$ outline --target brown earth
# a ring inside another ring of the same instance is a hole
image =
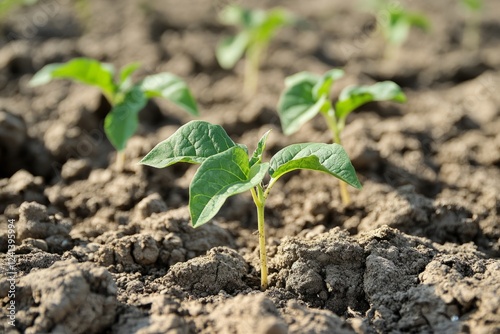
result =
[[[263,62],[258,95],[248,100],[242,93],[243,61],[232,72],[220,69],[213,54],[217,40],[233,31],[217,23],[216,14],[228,1],[80,1],[48,0],[14,12],[1,22],[0,51],[0,275],[1,329],[7,333],[445,333],[500,333],[500,19],[500,2],[487,0],[480,22],[481,44],[475,51],[461,46],[466,15],[454,1],[424,2],[402,1],[410,8],[425,12],[433,23],[431,32],[413,31],[403,49],[391,60],[383,59],[383,43],[375,31],[376,19],[352,2],[324,0],[310,1],[253,1],[250,6],[269,8],[279,4],[305,19],[301,25],[281,30]],[[168,70],[186,79],[198,101],[204,120],[223,125],[234,140],[252,146],[265,131],[272,128],[267,157],[290,143],[308,141],[329,142],[328,130],[319,117],[289,138],[281,133],[275,107],[286,76],[305,69],[319,74],[333,67],[343,67],[348,75],[337,84],[337,90],[349,84],[393,80],[403,87],[410,101],[403,105],[372,103],[349,117],[343,140],[364,187],[361,191],[350,190],[353,202],[345,207],[341,203],[335,178],[305,170],[285,178],[273,189],[266,210],[271,288],[260,293],[255,211],[250,195],[231,197],[213,222],[193,230],[187,209],[188,187],[196,166],[177,166],[158,170],[136,164],[151,148],[191,118],[166,101],[151,101],[142,113],[139,132],[128,142],[126,171],[119,173],[113,170],[114,152],[101,127],[109,106],[97,90],[60,80],[34,89],[26,85],[34,73],[46,64],[80,56],[92,57],[121,66],[136,60],[143,64],[136,77]],[[16,220],[16,327],[8,326],[8,220]]]

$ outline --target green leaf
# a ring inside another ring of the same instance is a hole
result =
[[[119,152],[125,149],[128,139],[133,136],[137,129],[138,125],[138,114],[147,103],[147,99],[143,92],[135,86],[133,89],[126,93],[123,100],[115,105],[105,119],[104,125],[105,133],[112,144]]]
[[[236,35],[223,39],[218,45],[216,51],[216,57],[219,64],[222,68],[227,69],[233,68],[236,63],[242,58],[248,45],[249,41],[249,35],[245,30]]]
[[[148,98],[155,97],[161,97],[171,101],[191,114],[196,116],[199,115],[197,105],[186,83],[181,79],[173,74],[164,72],[146,77],[139,86]]]
[[[294,86],[299,85],[303,83],[309,83],[313,86],[318,83],[321,79],[321,76],[319,76],[310,72],[309,72],[303,71],[305,72],[301,72],[297,73],[285,78],[284,82],[286,88],[290,88]]]
[[[216,51],[216,56],[219,63],[222,68],[227,69],[234,67],[238,60],[242,58],[247,49],[265,49],[266,45],[274,35],[278,29],[293,22],[294,18],[287,11],[277,8],[266,11],[262,10],[252,10],[246,9],[233,5],[228,5],[220,14],[220,20],[223,24],[240,26],[242,30],[239,34],[222,40],[218,45]]]
[[[320,111],[327,99],[324,95],[317,101],[313,95],[313,88],[320,79],[319,77],[307,72],[301,72],[287,78],[285,82],[286,87],[280,97],[278,104],[278,111],[283,131],[287,136],[295,132],[305,123],[314,117]]]
[[[425,31],[429,28],[429,22],[425,16],[419,13],[409,12],[402,9],[393,9],[389,11],[389,21],[383,20],[381,21],[384,22],[384,32],[385,36],[389,43],[396,45],[402,44],[406,40],[409,33],[411,27],[416,27],[421,29]]]
[[[469,9],[473,11],[478,11],[482,9],[483,1],[481,0],[462,0],[462,3]]]
[[[418,13],[410,13],[409,16],[409,20],[411,25],[418,28],[423,29],[421,30],[426,31],[430,28],[430,24],[429,21],[425,15]]]
[[[339,69],[333,69],[326,72],[317,83],[313,86],[313,96],[317,101],[321,96],[326,95],[327,98],[330,94],[331,87],[334,82],[344,76],[344,71]]]
[[[204,224],[214,217],[222,206],[228,197],[244,192],[258,185],[263,179],[267,172],[269,167],[269,163],[256,164],[250,168],[247,152],[239,147],[233,147],[223,152],[210,157],[204,161],[196,173],[189,188],[189,205],[191,216],[192,224],[195,228]]]
[[[391,81],[385,81],[369,86],[356,86],[346,87],[341,93],[338,101],[335,106],[336,117],[340,119],[347,117],[348,114],[360,106],[373,101],[393,101],[402,103],[406,101],[406,97],[400,86]]]
[[[386,37],[389,43],[395,45],[399,45],[403,43],[407,38],[411,27],[408,22],[409,21],[402,20],[398,20],[392,24],[389,31],[387,32]]]
[[[294,19],[288,12],[284,10],[279,8],[275,8],[268,11],[254,19],[252,21],[254,25],[254,32],[255,36],[254,38],[257,42],[266,43],[274,36],[278,29],[292,23]]]
[[[266,143],[268,136],[271,131],[272,130],[268,130],[261,138],[258,143],[257,147],[252,156],[249,163],[251,167],[252,166],[262,161],[262,155],[265,148]]]
[[[82,83],[100,88],[108,98],[112,98],[117,88],[113,81],[114,72],[112,66],[108,64],[105,64],[93,59],[83,58],[76,58],[65,63],[58,63],[46,65],[39,71],[38,71],[30,81],[30,85],[35,86],[45,84],[54,79],[71,79]]]
[[[299,169],[306,169],[319,171],[327,173],[343,181],[356,188],[360,189],[361,185],[356,175],[356,173],[345,150],[339,144],[309,143],[296,144],[286,147],[275,154],[271,160],[269,172],[273,179],[277,179],[288,172]]]
[[[196,163],[202,163],[209,157],[239,145],[235,144],[220,125],[213,125],[204,121],[191,121],[182,126],[173,134],[168,138],[156,145],[139,163],[158,168],[163,168],[179,162]]]
[[[119,78],[120,82],[119,86],[122,91],[128,90],[132,85],[131,76],[140,66],[140,63],[135,62],[125,66],[120,72]]]
[[[246,9],[236,5],[228,5],[220,12],[219,17],[220,22],[226,25],[240,25],[246,28],[250,28],[253,24],[252,22],[260,15],[262,15],[262,11],[254,11]],[[255,14],[259,12],[261,14]]]
[[[4,0],[0,1],[0,17],[2,23],[4,18],[8,15],[12,15],[12,11],[16,10],[18,7],[25,6],[30,6],[36,4],[37,0]]]

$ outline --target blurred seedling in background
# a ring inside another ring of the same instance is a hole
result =
[[[343,89],[340,94],[337,102],[333,105],[330,99],[330,94],[333,83],[345,74],[341,69],[332,69],[321,76],[308,72],[301,72],[285,78],[285,88],[280,97],[278,104],[278,112],[284,134],[290,135],[296,132],[304,124],[320,113],[324,118],[332,134],[333,142],[341,145],[341,134],[345,126],[347,116],[357,108],[369,102],[376,101],[385,101],[406,102],[406,97],[399,86],[391,81],[386,81],[367,86],[350,86]],[[350,203],[350,199],[346,184],[340,180],[340,192],[342,201],[345,206]]]
[[[478,50],[480,43],[480,23],[481,13],[483,9],[483,0],[460,0],[461,5],[466,9],[467,13],[463,35],[462,42],[465,47],[472,50]]]
[[[369,7],[376,11],[377,29],[381,33],[385,40],[385,44],[384,59],[390,59],[395,58],[401,47],[408,38],[411,28],[415,27],[427,31],[430,29],[430,22],[424,14],[409,11],[404,8],[400,2],[389,1],[385,0],[364,1]]]
[[[280,177],[289,172],[300,169],[306,169],[324,172],[342,180],[353,187],[360,189],[361,185],[349,158],[343,148],[339,144],[307,143],[290,145],[277,152],[269,162],[261,162],[269,131],[265,133],[259,141],[253,154],[249,156],[247,146],[234,143],[221,126],[202,121],[191,121],[178,129],[174,134],[154,147],[141,161],[142,164],[158,168],[163,168],[179,162],[201,164],[194,176],[189,188],[189,208],[193,227],[198,227],[206,223],[216,215],[228,197],[250,190],[257,209],[261,274],[261,288],[266,289],[268,285],[264,217],[265,203],[273,186]],[[270,176],[268,183],[264,183],[264,177]]]
[[[12,11],[20,7],[25,6],[30,6],[35,4],[39,1],[37,0],[4,0],[0,1],[0,20],[2,20]]]
[[[223,9],[220,14],[220,21],[227,25],[233,25],[239,27],[240,32],[234,36],[226,38],[220,42],[216,50],[216,57],[221,67],[225,69],[232,69],[238,61],[245,55],[244,89],[245,93],[248,97],[252,95],[257,91],[259,70],[261,60],[267,49],[270,42],[280,28],[295,22],[295,20],[291,14],[284,10],[279,8],[271,9],[267,11],[245,9],[235,5],[230,5]]]
[[[125,163],[125,149],[128,139],[132,137],[138,128],[138,114],[146,105],[149,99],[155,97],[161,97],[171,101],[192,115],[197,116],[198,112],[197,105],[186,83],[178,77],[170,73],[160,73],[148,76],[138,83],[133,85],[131,78],[132,74],[139,68],[139,64],[133,63],[126,66],[120,71],[115,80],[115,71],[112,65],[87,58],[76,58],[65,63],[56,63],[47,65],[37,72],[31,80],[30,85],[35,86],[45,84],[54,79],[68,79],[99,88],[112,107],[104,122],[104,128],[106,135],[117,151],[116,166],[118,171],[122,171]]]

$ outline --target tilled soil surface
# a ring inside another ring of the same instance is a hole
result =
[[[351,2],[326,0],[304,1],[252,1],[248,6],[266,8],[281,5],[303,18],[302,24],[280,31],[262,63],[259,92],[251,99],[242,94],[243,61],[232,71],[221,70],[213,56],[217,41],[234,31],[217,22],[217,14],[229,1],[71,1],[47,0],[11,13],[0,25],[0,297],[1,332],[15,333],[500,333],[500,22],[500,2],[487,0],[480,22],[481,44],[472,50],[462,47],[466,14],[454,0],[431,2],[402,1],[405,6],[427,13],[433,25],[430,32],[413,31],[403,49],[391,59],[386,59],[374,17]],[[35,72],[48,63],[65,61],[78,56],[93,57],[120,67],[135,60],[143,63],[135,79],[165,70],[185,78],[198,101],[203,119],[223,126],[234,140],[252,147],[263,133],[272,128],[266,158],[288,144],[307,141],[326,142],[331,139],[320,117],[303,127],[294,137],[283,136],[275,108],[286,76],[305,70],[320,74],[333,67],[342,67],[348,75],[336,84],[338,90],[349,84],[393,80],[402,86],[408,96],[407,104],[372,103],[349,117],[343,141],[364,186],[361,191],[351,190],[352,204],[342,206],[336,180],[325,174],[304,171],[285,177],[273,188],[266,211],[269,252],[270,289],[260,292],[255,209],[249,194],[230,198],[214,221],[194,230],[189,224],[188,186],[197,166],[181,165],[159,170],[136,164],[155,145],[191,118],[167,101],[151,101],[140,115],[140,129],[127,145],[127,165],[123,173],[113,170],[115,152],[103,133],[103,120],[110,106],[96,89],[59,80],[34,89],[27,84]],[[15,221],[15,297],[9,298],[12,274],[8,221]],[[15,326],[9,326],[11,300],[15,301]]]

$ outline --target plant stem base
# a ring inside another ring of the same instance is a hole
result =
[[[349,193],[347,188],[347,184],[343,181],[339,180],[339,184],[341,197],[342,203],[345,205],[349,205],[351,201]]]
[[[261,274],[261,290],[266,290],[268,286],[268,270],[267,265],[266,242],[265,232],[264,219],[264,207],[262,204],[262,207],[258,206],[257,208],[258,214],[258,219],[259,241],[260,256]]]
[[[118,172],[122,172],[124,169],[126,156],[124,151],[118,151],[116,157],[116,169]]]

